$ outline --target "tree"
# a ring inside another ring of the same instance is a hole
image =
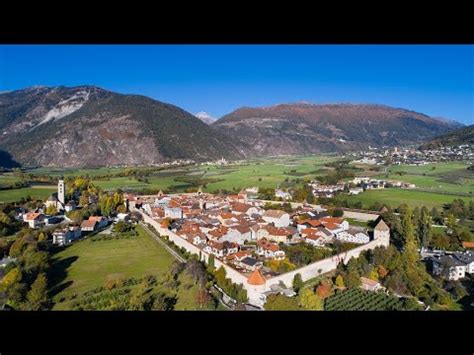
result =
[[[345,285],[349,288],[355,288],[359,287],[361,283],[360,279],[360,275],[355,271],[349,271],[344,280]]]
[[[196,297],[197,304],[198,304],[200,309],[204,308],[206,306],[210,303],[211,299],[211,298],[207,290],[203,287],[199,287]]]
[[[345,286],[343,278],[340,274],[336,277],[335,283],[338,288],[344,288]]]
[[[298,273],[294,276],[293,280],[292,285],[294,292],[299,293],[299,292],[303,285],[304,284],[300,273]]]
[[[377,269],[372,269],[369,274],[368,277],[370,279],[376,281],[378,281],[379,277],[379,275]]]
[[[57,211],[57,209],[54,205],[50,205],[46,208],[45,213],[45,214],[50,215],[55,215]]]
[[[30,309],[35,311],[40,310],[46,309],[49,302],[47,291],[47,279],[45,273],[40,273],[35,280],[32,285],[30,290],[27,295],[28,304]]]
[[[413,265],[417,262],[418,258],[418,250],[416,240],[414,234],[414,230],[412,222],[412,212],[410,208],[407,208],[406,212],[403,217],[402,224],[405,235],[404,255],[405,259],[409,265]]]
[[[16,267],[12,269],[0,280],[0,291],[5,291],[9,289],[12,285],[21,281],[22,275],[21,270],[17,267]]]
[[[316,295],[323,299],[329,296],[329,295],[331,291],[331,286],[329,283],[325,282],[323,283],[321,283],[316,289]]]
[[[379,277],[383,279],[387,276],[388,272],[386,268],[382,265],[379,265],[377,269]]]
[[[214,274],[216,279],[217,284],[220,285],[224,284],[226,277],[226,271],[222,265],[221,267],[216,270]]]
[[[420,214],[420,218],[418,222],[418,235],[422,246],[427,247],[429,244],[431,240],[432,236],[432,226],[431,228],[432,222],[433,224],[432,218],[428,211],[427,207],[423,207]]]
[[[268,297],[263,309],[267,310],[282,311],[289,310],[299,310],[300,308],[296,297],[289,297],[279,294],[274,294],[269,296]]]
[[[313,293],[311,289],[307,288],[303,290],[302,291],[299,300],[299,305],[304,308],[310,310],[323,310],[323,305],[324,307],[323,300],[317,294]]]
[[[208,268],[207,268],[209,272],[213,272],[215,268],[215,262],[214,255],[211,254],[208,259]]]

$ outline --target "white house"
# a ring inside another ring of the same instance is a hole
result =
[[[363,188],[359,187],[354,187],[356,188],[350,188],[348,194],[351,195],[357,195],[363,192]]]
[[[53,244],[61,245],[66,245],[70,243],[74,240],[80,238],[81,234],[81,229],[78,227],[72,227],[68,229],[66,229],[58,230],[53,233]]]
[[[266,258],[270,258],[274,259],[281,260],[285,258],[285,252],[278,247],[279,246],[265,239],[262,239],[257,242],[257,247],[256,252],[257,254]]]
[[[280,198],[284,200],[288,200],[292,198],[291,194],[288,192],[280,189],[276,189],[275,192],[275,196],[276,198]]]
[[[168,207],[165,207],[164,210],[165,218],[178,219],[184,218],[183,217],[183,212],[181,208],[177,207],[172,208]]]
[[[289,214],[283,211],[279,210],[271,210],[272,209],[265,211],[265,212],[262,217],[267,223],[273,223],[275,227],[286,227],[290,225],[290,218]]]
[[[466,268],[463,262],[455,258],[450,255],[445,255],[438,258],[432,258],[433,274],[436,275],[441,276],[449,280],[458,280],[465,277]]]
[[[375,291],[374,292],[384,288],[378,281],[374,281],[374,280],[363,277],[360,277],[361,285],[360,287],[365,290],[371,291]]]
[[[474,254],[469,251],[464,252],[457,252],[448,255],[436,256],[431,259],[433,267],[433,274],[441,276],[449,280],[457,280],[465,277],[465,273],[474,274]]]
[[[337,233],[335,236],[336,239],[344,242],[348,242],[352,243],[363,244],[367,243],[371,240],[370,239],[368,235],[364,233],[356,231],[344,231]]]
[[[39,227],[43,221],[45,217],[43,214],[39,213],[35,213],[31,212],[33,213],[27,213],[23,215],[23,218],[24,222],[28,223],[29,227],[34,229]]]

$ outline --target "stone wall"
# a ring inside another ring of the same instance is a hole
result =
[[[242,284],[247,291],[250,303],[261,306],[261,293],[270,290],[270,286],[283,282],[286,286],[291,287],[295,274],[300,273],[303,281],[305,281],[336,269],[338,264],[341,262],[347,263],[353,257],[357,258],[361,252],[381,246],[388,247],[390,238],[382,237],[340,254],[313,263],[281,275],[267,279],[265,285],[256,287],[252,286],[247,283],[247,277],[231,267],[216,258],[214,263],[216,268],[223,266],[226,271],[227,277],[237,284]],[[191,243],[169,230],[161,228],[160,224],[143,212],[132,207],[132,209],[141,213],[145,222],[151,225],[162,235],[167,235],[170,240],[180,247],[182,247],[192,254],[201,255],[201,260],[208,262],[209,255]]]

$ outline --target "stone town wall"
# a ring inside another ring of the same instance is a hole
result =
[[[303,281],[305,281],[320,275],[321,274],[334,270],[340,262],[344,262],[345,265],[352,257],[356,258],[364,251],[373,249],[379,246],[389,247],[389,240],[385,238],[380,238],[340,254],[315,262],[303,267],[278,276],[268,279],[266,283],[266,290],[269,290],[271,285],[277,284],[282,281],[287,286],[291,288],[294,276],[298,273],[300,273]]]
[[[242,284],[247,291],[250,303],[261,306],[260,297],[261,293],[270,290],[270,286],[283,282],[286,286],[291,287],[295,274],[300,273],[303,281],[305,281],[335,269],[340,262],[346,263],[353,257],[357,258],[361,252],[381,246],[388,247],[390,238],[382,237],[340,254],[313,263],[281,275],[267,279],[265,285],[254,287],[247,283],[247,277],[223,262],[215,258],[215,264],[216,268],[223,266],[226,271],[227,277],[237,284]],[[191,243],[169,230],[161,228],[160,224],[142,211],[133,208],[143,216],[145,222],[151,225],[162,235],[167,235],[171,241],[175,243],[177,246],[182,247],[192,254],[201,255],[201,259],[207,263],[209,255]]]

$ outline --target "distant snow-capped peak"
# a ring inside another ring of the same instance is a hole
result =
[[[194,115],[202,121],[208,124],[212,123],[217,119],[213,117],[206,112],[204,111],[202,111],[197,113]]]

